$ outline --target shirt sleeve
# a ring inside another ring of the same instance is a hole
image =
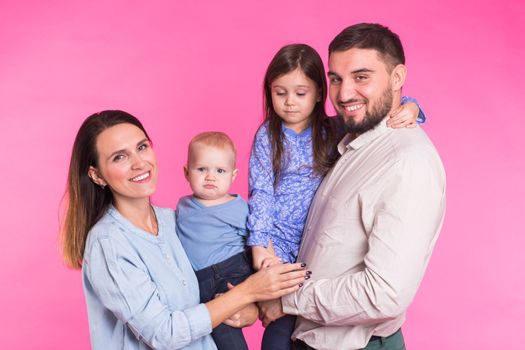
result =
[[[183,347],[202,337],[211,333],[211,319],[205,304],[200,304],[181,310],[170,311],[167,305],[162,303],[156,285],[152,280],[150,275],[136,257],[123,254],[122,249],[118,249],[118,244],[109,238],[102,238],[94,242],[88,259],[84,262],[88,279],[103,305],[112,312],[120,320],[128,326],[138,339],[144,342],[154,349],[171,349]]]
[[[250,157],[249,166],[249,214],[247,223],[247,227],[250,233],[247,241],[247,245],[252,246],[260,246],[267,247],[273,228],[272,210],[274,205],[274,187],[273,189],[274,178],[271,151],[271,146],[267,131],[267,126],[263,125],[258,131],[255,138]]]
[[[418,101],[414,98],[407,96],[403,96],[401,99],[401,104],[405,104],[411,102],[415,103],[418,107],[419,109],[419,113],[416,120],[418,124],[422,124],[425,123],[426,119],[426,116],[421,106]]]
[[[332,279],[322,279],[305,283],[303,287],[296,292],[282,298],[284,313],[297,315],[323,325],[337,326],[342,325],[358,325],[379,323],[395,318],[404,313],[412,300],[421,281],[441,226],[445,208],[445,176],[440,164],[421,156],[410,156],[394,165],[393,175],[379,198],[375,207],[373,226],[368,240],[369,250],[364,259],[364,268],[361,272],[345,274]],[[370,211],[361,215],[371,215]],[[315,270],[311,276],[315,279]]]

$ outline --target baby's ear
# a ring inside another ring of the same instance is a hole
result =
[[[238,173],[238,169],[234,169],[232,173],[232,181],[235,180],[236,177]]]
[[[187,166],[185,166],[187,165],[183,166],[183,169],[184,175],[187,181],[188,180],[189,182],[189,174]]]

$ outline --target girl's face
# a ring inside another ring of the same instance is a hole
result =
[[[132,201],[149,201],[149,197],[155,192],[157,179],[157,167],[155,154],[148,139],[142,130],[132,124],[124,123],[110,127],[99,134],[96,141],[96,145],[98,156],[98,168],[90,167],[89,176],[98,185],[108,186],[112,192],[116,206]]]
[[[297,133],[301,132],[309,126],[311,114],[315,107],[316,103],[320,101],[319,91],[314,81],[307,77],[299,67],[293,71],[280,76],[272,82],[270,87],[273,107],[278,116],[282,119],[284,125],[288,128],[293,130]]]

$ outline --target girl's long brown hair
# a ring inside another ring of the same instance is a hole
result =
[[[150,139],[144,128],[138,119],[128,113],[117,110],[107,110],[89,116],[82,124],[76,136],[73,146],[67,182],[65,218],[62,228],[62,251],[64,259],[67,265],[76,269],[81,268],[86,241],[89,231],[104,214],[113,200],[112,193],[108,187],[103,188],[95,184],[88,176],[89,166],[98,167],[98,156],[96,148],[97,136],[106,129],[119,124],[128,123],[134,125],[143,131],[147,138]]]
[[[335,162],[334,149],[337,137],[336,132],[335,121],[327,117],[325,110],[325,105],[327,93],[327,87],[324,66],[318,53],[310,46],[303,44],[293,44],[282,47],[274,56],[267,69],[264,80],[264,102],[265,116],[264,123],[267,123],[272,153],[272,162],[274,177],[274,187],[279,183],[282,172],[284,147],[283,143],[282,120],[275,111],[272,104],[271,85],[274,80],[299,68],[304,74],[316,84],[320,99],[316,104],[310,118],[310,125],[312,129],[313,167],[315,173],[324,176]]]

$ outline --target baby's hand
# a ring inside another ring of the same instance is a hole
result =
[[[413,128],[418,125],[416,121],[419,114],[419,109],[416,103],[410,102],[399,106],[397,109],[390,113],[390,117],[387,121],[387,126],[394,128],[403,128],[401,127]]]

